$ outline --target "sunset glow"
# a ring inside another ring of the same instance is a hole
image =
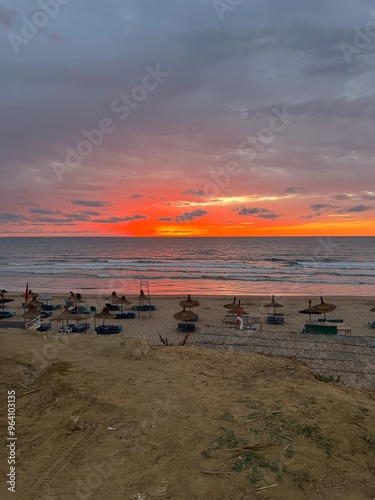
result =
[[[287,0],[281,14],[277,1],[239,3],[219,15],[211,0],[154,4],[149,0],[125,7],[117,0],[106,3],[73,2],[59,7],[59,12],[29,39],[22,36],[24,19],[32,20],[35,12],[26,0],[15,2],[0,1],[0,23],[3,70],[1,128],[0,236],[318,236],[375,235],[374,140],[374,106],[373,83],[375,72],[369,49],[355,47],[355,26],[367,26],[373,18],[368,6],[335,1],[320,7]]]

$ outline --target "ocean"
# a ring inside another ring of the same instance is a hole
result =
[[[23,292],[27,282],[31,290],[38,292],[67,293],[71,291],[94,294],[109,294],[114,290],[121,294],[130,295],[139,293],[141,282],[143,287],[147,281],[151,294],[166,295],[190,293],[196,295],[288,295],[375,296],[375,237],[320,237],[164,238],[91,237],[52,237],[12,238],[0,238],[0,289]]]

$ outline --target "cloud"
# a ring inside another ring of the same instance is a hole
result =
[[[192,189],[190,189],[182,192],[182,194],[187,195],[192,195],[196,197],[202,198],[203,197],[207,197],[207,193],[205,191],[197,189],[196,190]]]
[[[174,220],[170,217],[161,217],[157,219],[160,221],[167,222],[173,221]]]
[[[318,203],[310,205],[310,208],[314,211],[328,210],[334,208],[335,208],[332,204],[324,203]]]
[[[48,215],[59,214],[61,213],[60,210],[53,210],[43,209],[34,208],[29,210],[29,212],[32,214],[37,214]]]
[[[140,195],[142,194],[136,193],[127,197],[130,199],[132,198],[135,199],[141,198],[144,196]]]
[[[107,206],[110,204],[108,202],[102,201],[97,201],[79,200],[71,200],[73,204],[82,206],[91,207],[102,207]]]
[[[0,223],[14,223],[18,222],[27,221],[28,219],[22,215],[13,213],[3,213],[1,214],[0,215]]]
[[[338,194],[340,195],[335,195],[334,194],[333,199],[341,201],[348,200],[350,200],[352,197],[350,195],[346,194]]]
[[[194,219],[199,218],[203,216],[209,212],[202,210],[198,209],[190,212],[186,212],[182,214],[175,217],[175,221],[178,222],[185,222],[190,221]]]
[[[353,206],[342,210],[342,212],[354,213],[367,211],[371,209],[372,207],[368,205],[359,204],[361,205],[359,205]]]
[[[264,213],[269,213],[269,210],[263,208],[251,207],[237,207],[234,209],[238,214],[239,215],[243,216],[252,215],[256,215]]]
[[[241,206],[243,207],[235,207],[234,210],[239,214],[237,215],[246,216],[254,216],[254,217],[263,219],[268,220],[276,219],[280,217],[279,215],[271,212],[268,209],[255,207],[247,207]]]
[[[124,222],[128,222],[134,220],[147,219],[147,216],[141,215],[136,214],[136,215],[124,217],[112,217],[105,219],[93,219],[92,222],[96,223],[115,224]]]
[[[367,192],[362,196],[363,201],[364,200],[375,200],[375,193]]]

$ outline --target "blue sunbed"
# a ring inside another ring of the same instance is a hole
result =
[[[123,312],[115,314],[115,317],[118,319],[122,319],[135,318],[136,315],[135,312],[131,311],[123,311]]]
[[[102,325],[97,327],[96,326],[95,330],[97,334],[116,334],[121,332],[122,328],[122,326],[120,325]]]
[[[37,329],[37,331],[42,332],[44,332],[50,329],[51,327],[51,323],[42,323]]]

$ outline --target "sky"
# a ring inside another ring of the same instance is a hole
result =
[[[370,0],[193,0],[140,0],[95,2],[87,0],[0,0],[0,236],[300,236],[375,235],[375,91],[375,6]]]

